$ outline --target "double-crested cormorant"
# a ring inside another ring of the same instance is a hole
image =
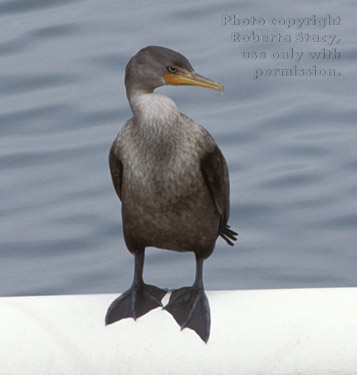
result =
[[[224,92],[220,83],[207,79],[195,73],[189,61],[182,55],[170,49],[151,45],[140,50],[129,62],[126,68],[125,83],[127,95],[133,114],[120,131],[111,148],[109,157],[110,169],[114,187],[122,203],[122,216],[125,241],[129,250],[135,257],[135,268],[132,286],[112,303],[106,315],[106,325],[127,317],[137,318],[162,304],[161,300],[168,291],[145,283],[142,278],[145,248],[154,247],[182,252],[193,251],[196,257],[196,276],[193,286],[173,290],[168,304],[163,308],[171,313],[182,329],[186,327],[192,328],[207,343],[210,331],[210,313],[208,301],[204,291],[202,276],[203,261],[212,253],[217,237],[221,236],[231,246],[237,235],[227,224],[229,215],[229,177],[226,162],[220,150],[211,136],[204,128],[178,110],[175,103],[167,96],[153,92],[155,88],[165,85],[195,85]]]

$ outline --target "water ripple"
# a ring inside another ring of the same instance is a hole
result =
[[[51,74],[46,74],[26,75],[0,76],[0,80],[2,83],[0,87],[0,94],[5,95],[28,92],[47,88],[51,88],[70,84],[74,84],[81,79],[76,75],[68,74],[61,74],[53,73]]]
[[[16,14],[35,11],[40,10],[56,7],[57,8],[63,6],[80,1],[81,0],[53,0],[49,1],[45,0],[33,0],[29,1],[25,0],[10,0],[6,1],[2,1],[0,5],[0,14]]]
[[[33,37],[43,39],[48,39],[52,40],[61,37],[72,36],[77,33],[81,30],[81,27],[77,24],[58,24],[60,25],[48,26],[39,28],[35,30],[30,33],[30,37]]]
[[[99,65],[107,69],[109,68],[110,69],[116,72],[118,71],[118,67],[122,67],[127,64],[126,63],[128,59],[128,56],[124,54],[118,53],[112,53],[108,54],[104,54],[99,56],[95,56],[91,59],[94,63]]]
[[[71,112],[71,106],[66,103],[64,104],[49,104],[43,105],[29,109],[22,110],[18,110],[10,112],[0,113],[0,117],[1,131],[2,136],[11,135],[17,130],[21,129],[22,134],[27,133],[36,134],[36,127],[30,128],[25,125],[28,123],[36,123],[40,119],[43,121],[48,121],[54,117],[60,114],[63,116],[63,114]],[[42,128],[37,130],[42,133],[45,130]]]

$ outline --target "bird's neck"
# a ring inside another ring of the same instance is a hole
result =
[[[147,91],[136,91],[127,96],[132,110],[135,122],[147,126],[166,126],[176,123],[179,115],[178,109],[174,101],[167,96]]]

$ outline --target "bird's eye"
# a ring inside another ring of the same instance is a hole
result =
[[[176,73],[177,72],[177,68],[174,66],[169,66],[168,69],[169,72],[172,73]]]

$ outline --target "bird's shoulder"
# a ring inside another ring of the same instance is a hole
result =
[[[130,140],[131,137],[132,139],[132,132],[134,131],[133,127],[134,121],[133,123],[133,118],[129,118],[131,119],[127,120],[120,130],[113,142],[110,150],[110,154],[115,155],[119,160],[123,149],[124,149],[129,146]]]
[[[195,142],[197,147],[204,153],[213,151],[217,147],[218,147],[215,141],[211,135],[205,127],[199,124],[183,113],[180,113],[181,121],[184,127],[185,127],[185,131],[187,135],[191,140]]]

